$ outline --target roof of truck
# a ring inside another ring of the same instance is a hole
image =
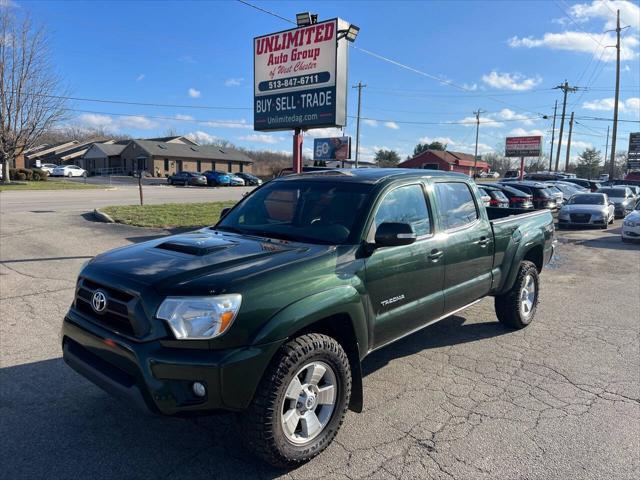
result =
[[[275,180],[282,181],[303,180],[336,182],[377,184],[391,179],[444,177],[467,180],[470,180],[470,176],[460,173],[435,170],[420,169],[386,168],[362,168],[360,169],[333,169],[322,171],[309,172],[279,177]]]

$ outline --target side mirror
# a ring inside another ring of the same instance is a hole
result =
[[[224,218],[228,213],[231,209],[230,207],[226,207],[221,210],[220,216],[220,220]]]
[[[404,223],[387,222],[381,224],[377,229],[375,235],[375,247],[387,247],[409,245],[415,242],[417,237],[410,224]]]

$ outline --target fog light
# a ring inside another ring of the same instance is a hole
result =
[[[206,394],[206,388],[203,383],[198,382],[194,382],[192,385],[192,390],[194,394],[198,397],[204,397]]]

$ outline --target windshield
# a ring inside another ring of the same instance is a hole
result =
[[[244,200],[216,225],[215,229],[245,234],[250,234],[272,238],[324,244],[339,244],[356,243],[358,224],[366,219],[366,206],[371,186],[366,184],[347,183],[339,184],[324,182],[300,181],[277,181],[268,183]]]
[[[577,194],[572,196],[568,203],[571,204],[578,204],[599,205],[604,205],[604,195],[596,194]]]
[[[626,195],[626,191],[625,189],[615,188],[602,188],[598,190],[598,194],[599,193],[607,194],[610,197],[624,198]]]

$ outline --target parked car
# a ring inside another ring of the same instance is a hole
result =
[[[175,416],[225,410],[239,412],[239,429],[254,453],[277,467],[298,466],[322,452],[334,440],[349,408],[360,413],[363,407],[362,360],[371,352],[459,312],[487,296],[493,296],[497,319],[509,328],[524,329],[534,320],[540,295],[541,273],[554,252],[553,219],[549,210],[520,215],[508,209],[482,207],[475,183],[467,176],[451,172],[391,169],[354,169],[340,175],[305,174],[278,178],[251,192],[232,208],[225,210],[216,226],[127,246],[94,257],[82,268],[76,285],[75,298],[62,324],[61,345],[65,363],[107,391],[152,412]],[[90,409],[83,409],[74,415],[91,415]]]
[[[547,189],[554,197],[556,201],[556,204],[557,208],[561,208],[565,201],[564,195],[562,191],[554,185],[548,182],[543,182]]]
[[[480,197],[482,203],[485,207],[489,207],[491,202],[491,197],[486,191],[482,190],[479,189]]]
[[[615,218],[622,218],[624,217],[633,210],[636,202],[635,198],[631,190],[628,187],[617,186],[613,187],[603,187],[597,192],[607,194],[610,201],[614,203],[615,207]]]
[[[534,172],[530,173],[527,173],[524,177],[525,180],[538,181],[550,181],[559,180],[567,178],[565,174],[556,172]]]
[[[241,173],[236,173],[235,176],[239,177],[245,181],[245,185],[255,186],[259,186],[262,185],[263,181],[259,178],[251,174],[243,172],[239,172]]]
[[[532,201],[535,209],[556,209],[557,207],[554,194],[548,191],[547,187],[544,183],[529,181],[520,181],[516,182],[506,183],[507,184],[532,195]]]
[[[520,170],[515,170],[511,169],[513,170],[507,170],[503,178],[506,179],[515,179],[519,178],[520,172]]]
[[[560,191],[562,195],[563,203],[565,203],[575,194],[580,191],[575,187],[579,187],[577,185],[569,183],[557,182],[544,182],[554,187]],[[580,186],[580,190],[584,193],[589,190],[584,189]]]
[[[592,192],[596,192],[601,186],[600,182],[595,180],[591,180],[575,178],[565,178],[563,181],[576,184],[588,189]]]
[[[245,184],[245,180],[235,174],[230,173],[229,175],[230,179],[230,185],[233,186],[244,186]]]
[[[209,170],[202,173],[206,177],[208,186],[229,186],[231,182],[231,179],[229,174],[225,172],[214,171]]]
[[[608,174],[601,174],[598,179],[599,181],[605,183],[603,182],[608,182],[609,180],[610,175]]]
[[[622,184],[616,186],[621,187],[625,187],[629,188],[632,192],[633,196],[634,196],[636,201],[640,199],[640,186],[634,185]]]
[[[50,175],[54,177],[87,177],[87,172],[83,169],[75,165],[61,165],[55,167],[52,171]]]
[[[558,215],[558,227],[569,226],[599,226],[605,229],[614,221],[614,205],[603,192],[576,194],[569,199],[568,203],[561,208]]]
[[[529,209],[533,209],[534,207],[532,200],[532,195],[528,193],[522,191],[509,185],[497,183],[498,184],[492,185],[495,188],[499,188],[503,193],[509,200],[509,204],[510,208]]]
[[[640,199],[635,205],[634,209],[631,213],[626,216],[623,222],[621,235],[623,242],[640,241]]]
[[[490,198],[489,202],[489,206],[503,208],[509,208],[510,201],[499,188],[487,185],[478,185],[480,192],[485,192]]]
[[[561,184],[567,186],[574,189],[577,193],[585,193],[590,192],[590,189],[574,183],[568,182],[565,180],[560,180],[552,183],[557,184]]]
[[[46,164],[41,164],[40,169],[41,170],[46,172],[50,174],[51,175],[54,169],[58,167],[58,165],[49,163],[44,163]]]
[[[198,172],[182,171],[168,177],[167,181],[169,185],[182,185],[207,186],[207,178],[202,174]]]

